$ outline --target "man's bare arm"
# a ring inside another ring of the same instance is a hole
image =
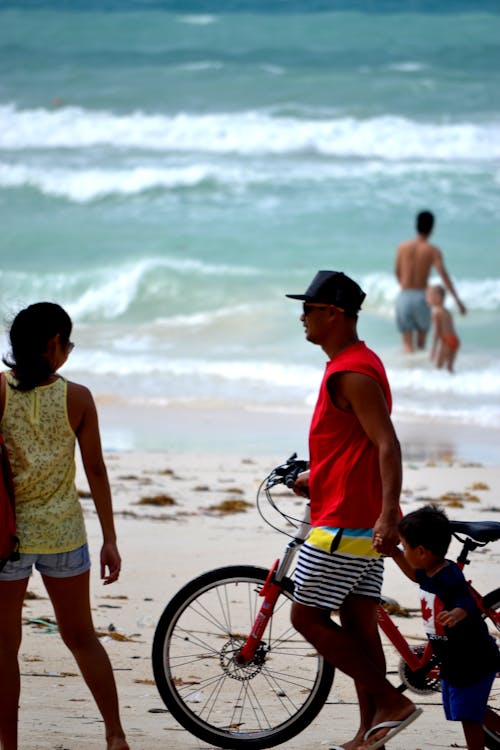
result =
[[[433,263],[434,266],[438,272],[446,288],[454,298],[459,310],[462,315],[466,314],[466,308],[460,299],[455,289],[452,281],[446,269],[441,252],[438,248],[434,248]]]
[[[377,381],[370,377],[359,373],[346,372],[335,377],[335,402],[342,408],[347,408],[355,414],[367,436],[378,450],[380,472],[382,483],[382,511],[374,527],[373,537],[380,539],[375,548],[381,553],[390,554],[399,539],[397,528],[399,517],[399,501],[402,483],[402,468],[400,444],[394,429],[382,390]]]

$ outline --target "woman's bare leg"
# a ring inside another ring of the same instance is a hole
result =
[[[2,604],[2,613],[0,619],[0,672],[2,687],[2,694],[0,702],[0,745],[3,750],[18,750],[18,718],[20,691],[20,674],[18,660],[18,654],[22,636],[22,606],[29,578],[16,581],[0,581],[0,600]]]
[[[115,681],[109,657],[96,635],[92,620],[89,593],[89,571],[80,575],[68,578],[59,578],[43,576],[44,583],[53,604],[58,626],[64,642],[71,651],[94,698],[105,723],[107,750],[129,750],[121,723],[119,713],[118,699]]]

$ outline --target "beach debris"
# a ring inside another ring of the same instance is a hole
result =
[[[26,591],[24,598],[25,602],[27,600],[39,600],[46,599],[46,597],[41,596],[31,591]]]
[[[51,633],[58,632],[58,628],[57,623],[49,618],[27,618],[26,622],[40,629],[43,629],[43,632],[47,633]]]
[[[103,595],[98,598],[104,599],[115,600],[127,600],[130,598],[126,595],[122,594],[118,595]]]
[[[465,503],[480,503],[480,498],[476,495],[472,494],[468,491],[460,492],[449,491],[437,498],[423,497],[416,497],[415,499],[419,502],[427,504],[444,504],[448,507],[455,508],[463,508]]]
[[[139,501],[137,501],[136,505],[168,506],[177,505],[176,500],[171,496],[167,494],[159,494],[154,496],[147,496],[141,497]]]
[[[134,636],[128,636],[123,633],[118,631],[113,623],[110,623],[107,628],[107,630],[101,630],[95,629],[95,633],[98,638],[109,638],[116,641],[125,642],[134,642]]]
[[[154,685],[156,684],[154,680],[149,678],[136,678],[135,680],[134,678],[134,683],[141,684],[150,685]]]
[[[165,521],[179,520],[180,517],[197,515],[197,512],[189,512],[185,511],[181,512],[178,511],[174,514],[169,514],[163,513],[159,514],[143,513],[144,512],[139,513],[129,510],[124,510],[115,512],[115,517],[134,519],[140,520]]]
[[[238,487],[230,487],[232,488],[228,488],[224,489],[224,492],[231,493],[231,494],[244,495],[244,490]]]
[[[385,611],[392,615],[396,615],[402,617],[410,617],[412,616],[409,609],[403,607],[394,599],[389,598],[384,596],[381,603]]]
[[[193,488],[193,491],[200,492],[206,492],[211,490],[209,489],[211,489],[209,485],[198,485]]]
[[[441,455],[437,458],[432,458],[426,461],[425,465],[430,468],[434,468],[440,465],[444,464],[450,467],[454,465],[456,457],[451,454],[445,454]]]
[[[164,708],[152,708],[147,710],[150,713],[168,713],[168,710]]]
[[[480,481],[476,482],[475,482],[468,488],[466,489],[477,491],[485,490],[489,490],[490,489],[489,485],[484,482]]]
[[[90,491],[88,490],[77,489],[77,493],[79,498],[82,499],[92,499],[92,495]]]
[[[179,677],[174,677],[173,681],[174,685],[179,686],[190,685],[194,685],[199,684],[200,681],[199,678],[193,677],[192,679],[184,680],[183,678]]]
[[[450,507],[463,507],[463,503],[470,502],[479,503],[480,499],[476,496],[466,491],[461,493],[459,492],[450,492],[446,493],[439,498],[438,497],[438,501],[446,504]]]
[[[208,510],[221,515],[245,512],[254,506],[252,504],[242,499],[226,499],[217,504],[209,506]]]
[[[109,630],[103,631],[95,630],[97,637],[101,638],[108,637],[113,640],[121,642],[135,642],[133,638],[126,635],[115,630]]]
[[[203,694],[201,691],[197,691],[189,694],[184,698],[185,702],[192,703],[201,703],[203,700]]]
[[[120,609],[122,608],[121,605],[107,604],[108,603],[104,604],[98,604],[97,606],[100,608],[116,609]]]

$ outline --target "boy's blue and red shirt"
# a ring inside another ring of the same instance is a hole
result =
[[[416,570],[416,577],[421,589],[421,604],[425,630],[432,646],[433,652],[439,660],[441,668],[441,678],[458,687],[471,685],[500,670],[500,653],[496,642],[490,634],[464,576],[457,564],[447,559],[447,564],[432,576],[428,576],[424,570]],[[452,627],[442,626],[437,620],[437,615],[443,610],[451,610],[457,607],[463,608],[469,615]]]

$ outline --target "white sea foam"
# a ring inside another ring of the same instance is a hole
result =
[[[197,186],[218,175],[207,165],[191,165],[170,168],[134,167],[127,169],[68,169],[35,167],[21,164],[13,165],[0,162],[0,186],[5,188],[22,187],[32,187],[47,195],[62,197],[78,203],[84,203],[115,194],[127,196],[158,188],[168,189]],[[226,170],[227,178],[231,180],[230,170]]]
[[[479,400],[470,405],[462,405],[450,401],[442,402],[435,400],[431,402],[399,399],[393,413],[394,417],[409,417],[427,421],[432,431],[432,421],[440,421],[450,424],[450,431],[452,435],[453,424],[457,424],[497,429],[500,422],[500,408],[497,403],[481,404]]]
[[[427,394],[426,398],[432,396],[450,395],[456,398],[458,403],[464,399],[475,397],[480,393],[484,399],[493,396],[500,397],[500,362],[483,369],[472,369],[465,371],[458,369],[455,377],[450,375],[446,370],[439,370],[432,368],[407,367],[398,369],[388,367],[388,375],[393,389],[401,394],[414,392],[418,392],[423,395]]]
[[[191,310],[187,314],[179,310],[177,301],[174,315],[168,312],[168,300],[183,297],[196,278],[200,281],[209,277],[222,279],[231,277],[245,284],[251,279],[260,282],[265,275],[262,269],[248,265],[231,265],[223,263],[212,263],[189,257],[151,256],[123,263],[116,267],[108,263],[98,268],[41,273],[0,270],[0,295],[4,307],[20,300],[31,300],[43,295],[66,300],[71,314],[80,320],[101,315],[107,319],[117,318],[135,308],[139,319],[142,307],[147,306],[154,319],[173,328],[192,327],[206,322],[211,325],[216,316],[237,312],[243,321],[245,314],[253,315],[254,309],[243,302],[239,305],[209,307],[205,310]],[[367,314],[386,319],[392,318],[398,287],[392,273],[363,274],[358,280],[367,293],[364,310]],[[460,294],[470,312],[497,313],[500,309],[500,278],[492,279],[460,279]],[[175,276],[175,298],[172,285]],[[157,299],[156,315],[153,307]]]
[[[164,378],[163,382],[173,379],[177,379],[186,386],[184,395],[188,395],[187,381],[199,382],[201,378],[207,381],[222,381],[238,384],[243,396],[250,383],[260,387],[265,385],[278,395],[280,389],[292,388],[302,390],[306,393],[310,389],[316,390],[321,378],[321,374],[316,367],[277,362],[230,359],[211,359],[194,356],[190,358],[177,358],[170,355],[161,357],[156,349],[151,348],[147,353],[142,347],[140,358],[136,352],[121,351],[121,343],[112,349],[94,348],[75,352],[67,366],[67,373],[91,369],[93,375],[125,377],[140,375],[147,377]]]
[[[409,159],[491,161],[500,157],[500,126],[498,122],[477,123],[471,122],[432,123],[415,121],[404,117],[387,115],[363,120],[350,117],[313,119],[274,116],[264,111],[246,111],[234,113],[200,114],[180,113],[173,116],[162,114],[149,114],[139,111],[121,115],[105,111],[95,111],[72,107],[63,107],[52,110],[42,109],[21,110],[11,105],[0,106],[0,148],[12,150],[27,149],[82,148],[105,146],[114,149],[135,148],[149,151],[261,154],[317,153],[338,157],[379,158],[390,161]]]
[[[218,70],[222,68],[222,63],[215,61],[208,60],[204,61],[200,61],[188,63],[183,63],[178,65],[179,70],[190,71],[195,71]]]
[[[406,61],[404,62],[394,63],[388,66],[389,70],[394,70],[400,72],[408,73],[419,72],[427,68],[427,66],[423,63],[415,61]]]
[[[290,160],[284,170],[281,160],[277,162],[261,159],[249,162],[244,159],[228,163],[216,157],[205,157],[193,164],[152,165],[149,160],[123,166],[81,167],[70,162],[64,165],[64,155],[59,159],[57,166],[24,156],[24,161],[0,161],[0,189],[31,188],[44,194],[83,204],[113,196],[133,196],[153,190],[169,191],[195,188],[211,185],[222,190],[237,191],[262,186],[268,189],[287,186],[294,182],[306,184],[311,183],[324,187],[330,181],[344,181],[345,194],[350,184],[358,196],[369,190],[376,183],[379,196],[386,185],[389,192],[393,190],[393,180],[411,175],[410,188],[416,176],[440,181],[443,194],[449,194],[448,184],[454,183],[455,189],[462,184],[466,190],[482,191],[478,198],[485,207],[490,201],[492,212],[496,207],[496,197],[483,182],[478,187],[476,178],[484,179],[484,168],[476,164],[447,163],[438,167],[435,162],[404,162],[388,163],[381,160],[326,160],[318,163],[317,158]]]
[[[217,22],[217,17],[213,15],[207,14],[191,14],[187,15],[178,16],[176,20],[180,23],[195,25],[199,25],[203,26],[212,24]]]
[[[79,378],[88,370],[86,377],[99,378],[104,392],[108,382],[116,395],[134,393],[133,384],[139,376],[142,383],[141,397],[146,402],[161,397],[171,403],[202,398],[225,397],[235,401],[310,407],[315,403],[322,372],[317,366],[278,362],[224,358],[176,357],[170,351],[161,356],[156,348],[123,351],[120,344],[107,350],[103,347],[86,351],[78,349],[67,367],[68,378],[75,372]],[[476,368],[468,371],[460,371],[454,376],[430,367],[411,370],[388,368],[388,374],[393,395],[395,415],[441,419],[497,428],[500,417],[500,361],[493,364],[485,371]]]

